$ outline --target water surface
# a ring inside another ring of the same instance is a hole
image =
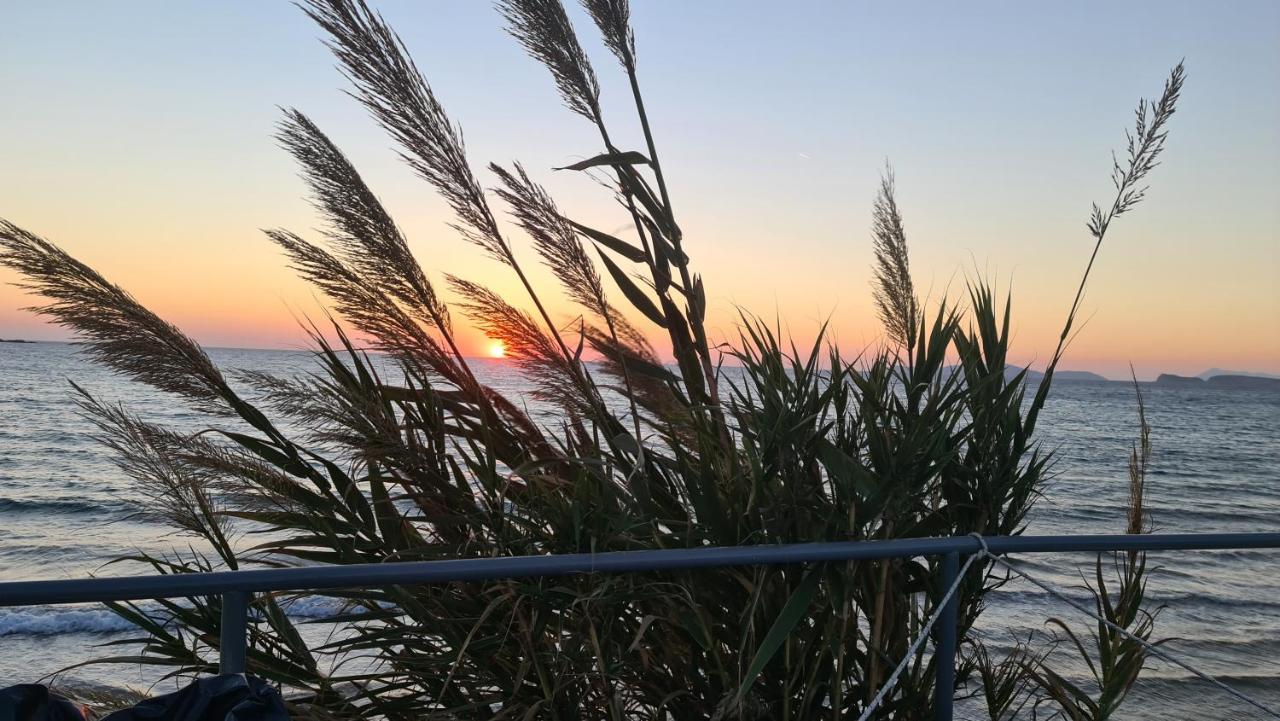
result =
[[[67,379],[72,379],[105,401],[122,401],[146,419],[195,430],[201,427],[199,415],[157,392],[120,379],[94,365],[65,344],[0,344],[0,580],[71,578],[133,571],[108,562],[139,549],[157,553],[188,542],[143,515],[140,499],[77,414]],[[1280,532],[1280,394],[1144,384],[1155,450],[1147,497],[1158,532]],[[1149,594],[1165,607],[1159,617],[1156,637],[1178,637],[1166,646],[1206,671],[1223,676],[1247,692],[1280,706],[1280,554],[1269,550],[1152,554]],[[1058,384],[1040,425],[1045,443],[1057,451],[1057,475],[1031,516],[1028,533],[1120,533],[1125,529],[1126,461],[1137,427],[1133,387],[1125,382]],[[33,680],[106,651],[96,646],[121,636],[129,626],[99,606],[0,609],[0,686]],[[1248,708],[1188,677],[1186,672],[1154,661],[1125,716],[1144,719],[1257,718]],[[1066,605],[1028,584],[1013,583],[996,595],[981,627],[996,642],[1045,630],[1044,619],[1057,615],[1084,633],[1090,626]],[[306,352],[213,349],[210,353],[222,367],[296,374],[312,368]],[[1081,572],[1091,572],[1089,556],[1040,556],[1026,561],[1027,570],[1080,598]],[[152,671],[135,667],[80,667],[69,674],[88,682],[145,684],[155,677]],[[486,381],[505,392],[518,393],[525,387],[506,364],[491,362],[480,365]],[[298,615],[323,615],[327,606],[296,608]]]

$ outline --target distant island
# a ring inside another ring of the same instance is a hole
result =
[[[1161,373],[1153,383],[1160,386],[1182,386],[1221,390],[1280,391],[1280,376],[1272,374],[1225,370],[1218,368],[1211,368],[1195,376],[1186,376],[1169,373]],[[1055,372],[1054,378],[1055,382],[1109,382],[1108,378],[1096,373],[1086,371],[1060,370]],[[1026,368],[1026,382],[1032,385],[1042,383],[1044,376],[1043,372]],[[1009,366],[1004,373],[1009,380],[1025,369],[1021,367]]]
[[[1159,385],[1170,386],[1187,386],[1223,389],[1262,391],[1280,391],[1280,378],[1263,375],[1223,374],[1210,375],[1206,378],[1198,376],[1182,376],[1168,373],[1159,375],[1155,383]]]
[[[25,340],[19,339],[8,339],[0,338],[0,343],[36,343],[36,341]]]
[[[1259,372],[1255,372],[1232,370],[1228,370],[1214,367],[1206,370],[1197,375],[1196,377],[1206,380],[1219,376],[1236,376],[1275,379],[1280,379],[1280,375]]]

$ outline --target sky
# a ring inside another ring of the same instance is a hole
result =
[[[1138,98],[1157,96],[1171,66],[1185,57],[1189,76],[1161,165],[1152,173],[1147,201],[1112,226],[1084,302],[1085,325],[1063,365],[1124,378],[1131,362],[1141,377],[1222,368],[1280,373],[1280,2],[884,3],[643,0],[632,3],[641,80],[689,256],[706,281],[713,339],[733,339],[738,307],[779,322],[802,343],[827,319],[834,339],[851,354],[883,342],[871,298],[870,207],[886,160],[895,168],[916,285],[934,301],[962,295],[966,281],[983,276],[1014,295],[1015,360],[1038,366],[1050,355],[1092,245],[1085,226],[1091,202],[1110,203],[1110,152],[1121,147]],[[319,313],[319,295],[293,276],[261,229],[284,227],[316,239],[320,222],[291,161],[271,138],[282,106],[302,109],[345,150],[394,215],[432,279],[448,272],[488,284],[514,300],[521,297],[515,278],[449,229],[449,209],[396,156],[391,142],[350,96],[315,27],[287,0],[79,2],[5,3],[0,20],[0,215],[64,247],[206,345],[297,348],[306,343],[297,319]],[[506,35],[496,11],[484,0],[372,0],[397,30],[455,121],[464,128],[472,167],[521,160],[573,218],[622,233],[628,220],[604,191],[579,175],[550,169],[600,152],[594,129],[561,106],[549,76]],[[619,146],[641,147],[624,79],[576,4],[569,9],[602,83],[606,117]],[[20,309],[34,300],[10,285],[16,276],[0,268],[0,337],[66,339],[68,335]],[[464,328],[463,348],[482,355],[489,345],[480,333]],[[553,315],[567,321],[578,313],[568,301],[550,304]],[[555,282],[539,267],[532,280],[552,296]],[[528,243],[513,235],[526,266],[537,266]]]

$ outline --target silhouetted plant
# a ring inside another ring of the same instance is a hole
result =
[[[228,381],[198,345],[59,248],[9,223],[0,224],[0,262],[21,272],[27,288],[52,300],[38,310],[76,331],[96,360],[209,411],[210,432],[183,436],[81,393],[83,409],[129,473],[173,524],[204,539],[208,547],[136,559],[162,575],[255,565],[328,564],[946,535],[1021,533],[1051,459],[1035,441],[1035,425],[1077,316],[1092,257],[1043,381],[1029,399],[1026,371],[1006,377],[1011,306],[978,281],[959,305],[945,300],[930,311],[915,293],[892,175],[886,172],[874,208],[875,297],[891,345],[870,356],[848,360],[820,334],[811,347],[799,350],[766,324],[744,313],[736,342],[713,347],[705,328],[706,292],[686,250],[643,100],[627,0],[583,1],[627,77],[644,140],[643,152],[615,146],[598,99],[602,91],[560,0],[501,0],[498,7],[518,41],[549,70],[566,105],[597,127],[601,151],[564,170],[590,171],[609,182],[633,229],[621,237],[570,220],[522,166],[491,167],[501,185],[494,191],[583,315],[567,327],[550,316],[466,157],[461,135],[391,28],[361,0],[304,0],[362,103],[398,144],[401,157],[450,203],[458,232],[518,278],[530,307],[471,280],[448,277],[463,312],[505,347],[554,417],[538,416],[484,385],[456,343],[452,315],[387,211],[335,144],[298,110],[285,111],[279,140],[298,161],[326,227],[320,244],[283,229],[267,232],[296,270],[325,294],[333,310],[386,361],[372,359],[335,323],[336,343],[313,327],[317,371],[296,379],[247,372]],[[353,589],[329,594],[345,606],[327,643],[308,645],[288,612],[290,594],[261,594],[250,636],[249,671],[288,687],[296,714],[316,718],[848,718],[859,714],[904,654],[940,597],[935,558],[877,562]],[[141,651],[110,660],[168,665],[176,675],[209,671],[218,636],[218,597],[164,603],[161,615],[132,603],[111,606],[138,627]],[[1182,81],[1179,64],[1158,103],[1142,106],[1110,211],[1093,213],[1094,258],[1112,222],[1142,198],[1139,185],[1157,160]],[[996,667],[1039,673],[1040,663],[996,664],[974,645],[961,661],[957,683],[984,683],[990,702],[1007,710],[1031,677],[1004,679]],[[922,653],[912,661],[877,717],[925,718],[932,708],[933,657]],[[989,592],[1003,581],[984,563],[959,588],[960,632],[968,640]],[[645,337],[665,332],[675,363],[663,364]],[[1116,602],[1122,615],[1143,604],[1131,591]]]
[[[1085,585],[1093,598],[1094,612],[1110,624],[1098,620],[1087,645],[1066,621],[1056,618],[1048,619],[1068,648],[1075,652],[1091,676],[1092,687],[1082,686],[1065,678],[1050,667],[1047,656],[1023,659],[1028,678],[1044,692],[1043,700],[1059,708],[1063,716],[1073,721],[1104,721],[1113,717],[1136,682],[1150,652],[1141,642],[1150,642],[1158,610],[1148,610],[1146,602],[1146,552],[1131,551],[1097,555],[1093,583]],[[1133,377],[1139,421],[1138,439],[1133,445],[1129,460],[1129,492],[1127,534],[1149,533],[1151,528],[1145,505],[1145,483],[1151,452],[1150,435],[1141,388]],[[1108,585],[1108,574],[1104,573],[1104,557],[1110,557],[1112,587]],[[1123,629],[1131,635],[1121,634],[1115,627]]]

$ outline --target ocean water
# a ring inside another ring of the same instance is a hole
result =
[[[122,380],[87,361],[68,344],[0,344],[0,580],[55,579],[138,572],[110,561],[140,549],[159,553],[188,541],[145,517],[128,482],[76,413],[68,378],[105,400],[122,401],[148,419],[197,430],[200,418],[159,393]],[[1144,385],[1154,452],[1147,496],[1157,532],[1280,532],[1280,394]],[[1280,553],[1273,551],[1151,553],[1149,595],[1163,606],[1155,636],[1172,639],[1164,648],[1256,697],[1280,707]],[[1121,533],[1125,527],[1126,459],[1137,425],[1133,388],[1122,382],[1058,384],[1041,423],[1042,439],[1057,452],[1057,475],[1032,513],[1028,533]],[[0,609],[0,685],[34,681],[73,664],[114,652],[100,645],[122,637],[129,626],[99,606]],[[1250,719],[1264,716],[1175,667],[1153,660],[1123,716],[1136,719]],[[1066,605],[1028,584],[1015,582],[995,594],[980,630],[995,643],[1046,631],[1045,619],[1059,616],[1083,634],[1091,625]],[[308,370],[311,359],[305,352],[214,349],[210,354],[224,367],[292,374]],[[1092,571],[1091,556],[1028,557],[1022,568],[1085,601],[1081,574]],[[149,686],[157,673],[135,666],[90,666],[69,670],[64,677],[77,682]],[[503,363],[483,363],[484,379],[503,391],[519,393],[522,383]],[[319,617],[330,610],[322,604],[301,604],[292,613]]]

